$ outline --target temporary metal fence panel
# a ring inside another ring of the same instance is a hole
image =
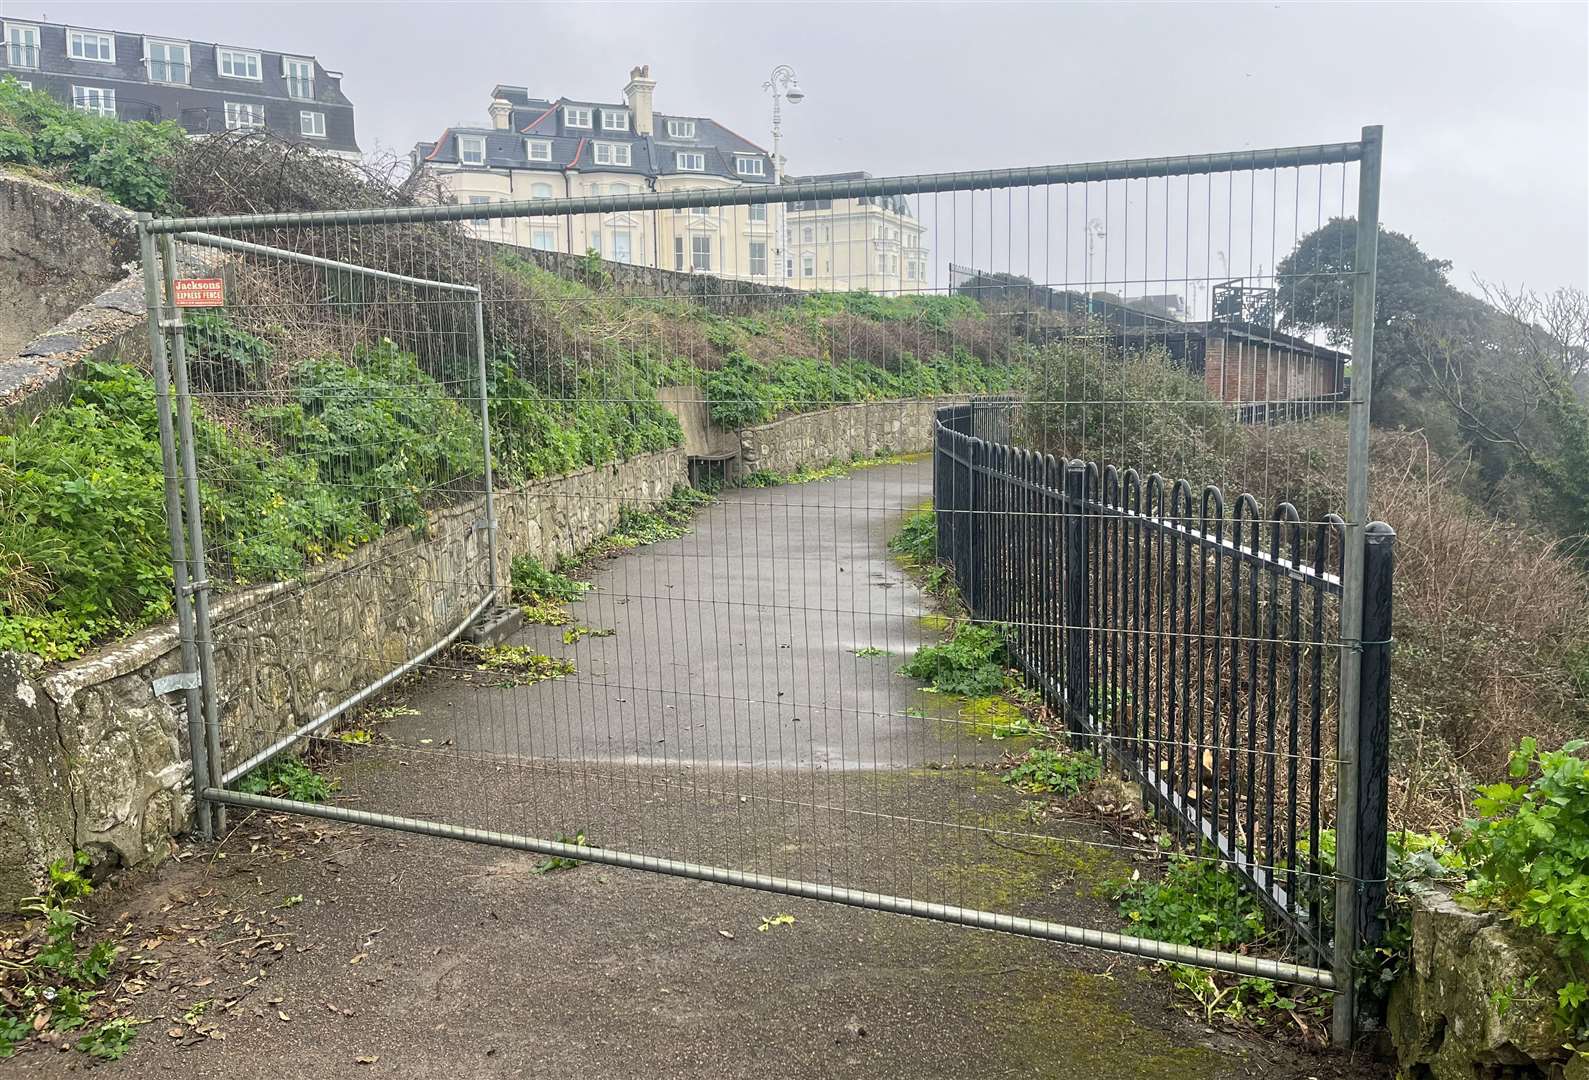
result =
[[[201,828],[226,807],[284,810],[899,912],[1350,992],[1350,955],[1371,929],[1377,878],[1358,834],[1383,842],[1383,767],[1359,745],[1365,666],[1377,709],[1385,685],[1382,620],[1363,639],[1366,470],[1378,129],[1353,142],[1315,147],[970,173],[765,183],[749,173],[697,189],[639,192],[625,176],[586,175],[570,198],[143,221],[154,373],[163,427],[177,592]],[[1271,915],[1262,949],[1199,950],[1150,940],[1104,904],[1062,904],[1063,891],[1000,885],[999,858],[1020,858],[1023,875],[1106,893],[1164,854],[1142,829],[1083,820],[1020,784],[1019,759],[1071,745],[1140,783],[1178,858],[1235,872]],[[1005,687],[982,666],[955,697],[902,672],[967,625],[1022,677]],[[502,650],[472,640],[483,617],[510,598],[530,618]],[[171,307],[177,279],[221,280],[225,306],[200,312]],[[1328,244],[1355,203],[1370,235],[1347,252]],[[1388,566],[1372,561],[1374,618],[1388,613]],[[692,475],[730,481],[710,502],[680,491]],[[302,755],[331,781],[329,791],[282,763]],[[1347,420],[1316,416],[1318,401],[1346,395]],[[888,544],[917,509],[905,557]]]

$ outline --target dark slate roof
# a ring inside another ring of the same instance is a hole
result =
[[[11,65],[11,51],[0,49],[0,74],[13,76],[68,104],[72,102],[72,86],[81,85],[114,90],[117,118],[127,121],[176,121],[192,134],[224,131],[227,101],[261,106],[267,130],[289,140],[349,153],[357,153],[353,106],[342,90],[340,73],[326,69],[312,54],[206,42],[175,35],[148,34],[8,16],[3,21],[39,27],[38,55],[27,57],[25,66]],[[145,61],[145,39],[186,43],[190,49],[186,82],[179,83],[152,82]],[[68,29],[106,34],[114,38],[114,62],[75,60],[67,54]],[[223,48],[259,54],[261,78],[252,81],[220,75],[217,52]],[[282,67],[284,58],[309,60],[313,65],[313,91],[311,97],[293,97]],[[320,112],[325,118],[325,138],[302,136],[300,112]]]
[[[449,128],[435,141],[416,144],[416,152],[422,161],[458,165],[457,135],[480,135],[486,138],[486,167],[558,172],[568,168],[628,173],[640,176],[701,175],[740,180],[749,183],[771,183],[773,171],[769,153],[711,118],[654,113],[652,136],[600,130],[600,109],[629,110],[626,104],[561,99],[551,100],[532,98],[522,88],[498,85],[492,93],[513,105],[509,130],[458,126]],[[631,147],[631,163],[628,167],[595,163],[592,142],[626,142]],[[565,122],[565,105],[592,111],[593,128],[569,128]],[[548,139],[552,145],[550,161],[530,161],[526,145],[528,138]],[[735,169],[735,156],[757,156],[764,161],[762,176],[742,175]],[[671,138],[666,134],[669,119],[694,121],[697,135],[691,139]],[[678,170],[675,155],[680,152],[702,152],[705,168],[699,172]]]

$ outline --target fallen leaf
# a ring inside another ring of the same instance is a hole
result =
[[[375,1063],[379,1060],[378,1055],[369,1055],[367,1056],[360,1056],[355,1058],[355,1063],[363,1065],[371,1065]]]

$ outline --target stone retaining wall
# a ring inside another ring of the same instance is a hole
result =
[[[934,399],[860,403],[791,417],[739,431],[740,455],[732,475],[737,480],[757,471],[787,473],[849,459],[889,453],[911,453],[931,450],[934,412],[943,402]]]
[[[0,908],[33,892],[38,868],[78,847],[129,865],[159,859],[190,820],[187,731],[183,694],[155,697],[150,682],[181,669],[176,625],[168,622],[78,661],[46,670],[38,658],[0,653]],[[446,634],[485,596],[483,505],[477,500],[433,512],[424,531],[402,530],[364,546],[348,558],[322,565],[302,581],[272,584],[221,598],[214,604],[217,668],[227,763],[233,763],[297,727]],[[546,562],[585,549],[615,527],[621,509],[654,507],[688,476],[682,447],[552,478],[497,495],[499,580],[505,582],[512,557],[528,553]]]
[[[1532,1077],[1589,1080],[1589,1046],[1572,1049],[1556,1020],[1557,991],[1573,976],[1551,942],[1502,919],[1497,913],[1468,910],[1437,890],[1416,899],[1412,917],[1412,943],[1408,969],[1392,989],[1388,1011],[1388,1026],[1402,1075],[1437,1080],[1482,1080]]]

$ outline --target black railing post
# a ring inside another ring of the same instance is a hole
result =
[[[1064,613],[1066,666],[1065,671],[1066,719],[1072,733],[1088,732],[1089,689],[1088,684],[1088,612],[1087,608],[1088,544],[1088,516],[1086,504],[1087,465],[1077,459],[1065,465],[1065,528],[1063,578],[1065,605]]]
[[[969,494],[966,519],[969,555],[968,562],[970,577],[964,598],[971,616],[975,618],[982,618],[988,568],[989,554],[985,541],[988,480],[986,473],[988,458],[988,445],[980,439],[973,437],[968,444],[970,464],[968,468]]]
[[[1357,750],[1357,866],[1355,874],[1360,892],[1358,945],[1365,950],[1377,946],[1383,935],[1383,910],[1386,897],[1389,747],[1391,688],[1392,601],[1395,531],[1383,522],[1371,522],[1365,529],[1364,576],[1359,731]]]

